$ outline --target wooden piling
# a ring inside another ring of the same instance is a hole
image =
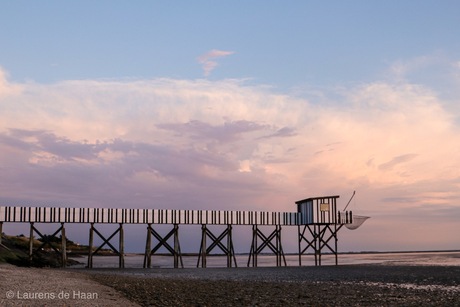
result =
[[[334,242],[335,246],[335,265],[338,265],[338,243],[337,228],[337,224],[334,224],[334,234],[335,244]]]
[[[206,226],[204,223],[202,226],[202,234],[201,247],[200,252],[201,250],[201,266],[202,268],[206,268],[206,251],[207,247],[206,240]]]
[[[317,248],[318,234],[316,230],[316,225],[313,225],[313,230],[314,228],[313,234],[314,246],[315,264],[315,266],[318,266],[318,252],[320,252]],[[319,263],[320,265],[320,262]]]
[[[258,245],[257,240],[258,242],[257,233],[258,229],[257,225],[253,225],[253,254],[252,252],[253,258],[253,267],[257,267],[257,249]]]
[[[67,262],[67,258],[66,237],[64,223],[61,223],[61,265],[62,267],[66,267]]]
[[[276,226],[277,235],[276,240],[276,251],[277,261],[277,265],[279,268],[282,264],[281,265],[282,259],[282,253],[281,236],[281,226],[277,225]]]
[[[89,235],[89,244],[88,261],[88,268],[92,268],[93,266],[93,250],[94,232],[94,223],[91,223]]]
[[[232,240],[232,227],[229,223],[227,226],[227,266],[228,268],[232,267],[232,256],[234,257],[233,243]],[[235,265],[236,267],[236,263],[235,261]]]
[[[2,231],[3,222],[0,222],[0,246],[2,244],[3,230]]]
[[[146,245],[145,249],[144,262],[143,267],[146,268],[151,268],[151,250],[152,252],[151,243],[151,233],[152,235],[151,223],[149,223],[147,227],[147,232]]]
[[[181,255],[179,239],[179,226],[178,224],[174,224],[174,248],[174,268],[178,268],[179,266],[179,259],[181,262],[181,266],[183,267],[182,259]]]
[[[251,247],[249,255],[249,257],[247,265],[249,267],[252,260],[252,267],[257,267],[257,245],[258,247],[257,240],[257,225],[252,225],[252,240]]]
[[[33,252],[33,224],[35,223],[30,223],[30,227],[29,244],[29,262],[32,262]]]
[[[121,222],[119,225],[119,268],[124,268],[124,234],[123,225]]]

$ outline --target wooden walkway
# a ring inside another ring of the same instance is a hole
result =
[[[183,267],[182,256],[179,239],[179,229],[181,225],[201,225],[201,241],[197,266],[206,267],[206,257],[216,249],[226,255],[228,267],[236,266],[232,232],[234,227],[243,225],[252,226],[252,241],[249,253],[248,266],[257,266],[257,256],[267,250],[275,255],[277,266],[286,265],[281,239],[281,231],[284,226],[298,226],[299,264],[301,266],[302,256],[311,251],[314,256],[316,265],[321,265],[321,255],[323,250],[334,254],[338,265],[337,243],[338,239],[337,232],[345,225],[352,224],[352,212],[337,212],[336,200],[340,196],[327,196],[305,199],[297,202],[297,212],[230,211],[208,210],[173,210],[151,209],[93,208],[47,207],[0,206],[0,234],[4,223],[30,223],[29,259],[31,260],[38,251],[47,246],[55,250],[61,257],[61,262],[64,267],[67,262],[65,224],[89,224],[89,244],[88,267],[93,267],[93,257],[105,247],[110,249],[119,256],[119,267],[124,268],[124,224],[145,224],[147,228],[144,263],[145,268],[151,267],[151,259],[163,246],[174,259],[174,268]],[[61,224],[51,236],[42,235],[36,224],[55,223]],[[100,224],[118,224],[117,228],[110,236],[104,236],[95,226]],[[158,233],[153,225],[172,225],[171,229],[165,236]],[[208,225],[226,225],[225,229],[220,233],[213,233]],[[56,238],[60,233],[61,245],[59,250],[51,244],[50,238]],[[43,243],[36,249],[33,244],[33,238],[36,233]],[[102,239],[103,244],[98,247],[93,246],[95,235]],[[118,248],[112,241],[118,237]],[[272,226],[273,230],[267,230],[267,226]]]

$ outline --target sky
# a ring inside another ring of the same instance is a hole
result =
[[[0,16],[0,205],[284,211],[296,211],[295,201],[315,196],[340,195],[338,206],[342,210],[355,190],[355,196],[348,207],[354,214],[372,217],[358,230],[340,230],[339,251],[388,250],[443,250],[460,248],[460,27],[459,1],[230,1],[115,1],[36,2],[24,1],[3,1]],[[297,245],[295,231],[289,230],[292,234],[283,236],[284,244],[295,251]],[[143,251],[144,230],[135,230],[130,235]],[[76,228],[74,236],[85,242],[88,231]],[[16,226],[4,225],[5,233],[17,231]]]

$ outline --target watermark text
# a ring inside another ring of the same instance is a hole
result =
[[[87,292],[76,290],[69,291],[49,292],[44,292],[22,291],[14,291],[10,290],[6,292],[6,299],[33,300],[57,300],[55,299],[64,300],[95,300],[99,299],[99,294],[96,292]]]

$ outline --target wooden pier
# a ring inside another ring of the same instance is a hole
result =
[[[326,196],[297,201],[297,212],[226,211],[208,210],[172,210],[150,209],[88,208],[0,206],[0,234],[4,223],[30,223],[29,259],[32,260],[37,251],[47,246],[60,255],[61,263],[65,267],[67,258],[65,224],[89,224],[89,240],[88,267],[93,268],[93,257],[105,247],[113,251],[119,258],[119,268],[124,268],[124,224],[146,224],[146,241],[143,268],[151,268],[152,258],[163,246],[173,258],[175,268],[183,267],[182,255],[179,238],[179,229],[181,225],[201,225],[201,239],[197,263],[197,267],[206,267],[206,259],[214,249],[219,249],[227,258],[227,267],[237,267],[232,233],[235,226],[252,226],[252,238],[247,265],[257,267],[257,256],[267,250],[276,255],[276,266],[286,265],[281,236],[282,227],[298,227],[299,267],[302,263],[302,256],[312,249],[315,259],[315,265],[321,265],[321,256],[323,249],[335,255],[335,263],[338,264],[337,243],[338,239],[337,232],[345,225],[353,223],[352,212],[338,212],[336,202],[338,196]],[[36,225],[45,223],[58,224],[57,230],[50,236],[43,235]],[[102,224],[114,224],[119,227],[109,235],[104,235],[95,227]],[[155,230],[154,225],[171,225],[172,229],[164,237]],[[61,248],[57,249],[50,243],[49,239],[61,235]],[[38,235],[42,243],[39,248],[34,249],[33,242],[34,235]],[[99,246],[94,246],[95,234],[104,242]],[[259,226],[270,226],[273,230],[265,234]],[[211,228],[219,226],[225,229],[220,233]],[[118,249],[110,241],[118,239]]]

